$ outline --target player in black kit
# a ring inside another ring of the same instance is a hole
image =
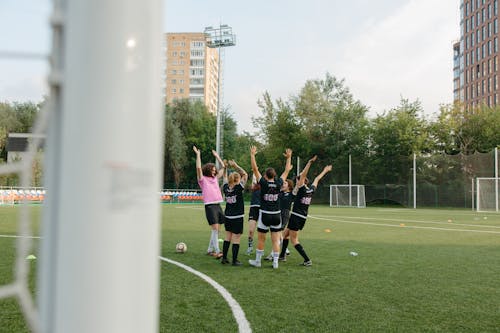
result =
[[[261,260],[264,253],[264,249],[267,231],[271,231],[271,235],[273,252],[273,268],[278,268],[278,260],[280,247],[281,221],[281,216],[279,196],[281,187],[291,169],[291,162],[292,150],[287,148],[284,154],[286,158],[286,163],[285,170],[279,178],[277,178],[276,171],[272,168],[267,168],[263,176],[261,174],[256,163],[255,155],[258,149],[253,145],[250,149],[252,170],[257,180],[261,187],[260,213],[257,225],[258,237],[258,243],[256,249],[256,256],[255,260],[249,260],[250,265],[257,267],[261,267]]]
[[[238,166],[234,160],[230,160],[228,165],[234,168],[237,172],[233,172],[228,176],[226,167],[225,169],[223,181],[223,192],[225,196],[226,205],[225,210],[225,224],[226,236],[223,245],[223,255],[221,261],[222,264],[228,264],[227,254],[228,254],[230,244],[232,243],[232,266],[241,266],[241,263],[237,260],[240,244],[240,239],[243,232],[244,210],[244,200],[243,196],[244,186],[248,179],[248,175],[245,170]]]
[[[286,250],[290,239],[295,248],[304,259],[303,266],[312,266],[312,262],[299,242],[298,235],[299,231],[302,230],[305,224],[308,213],[308,209],[311,203],[313,194],[321,178],[327,173],[332,170],[332,165],[325,166],[323,170],[314,180],[311,186],[308,188],[308,181],[306,177],[311,165],[317,158],[317,156],[315,156],[309,160],[304,169],[299,176],[297,183],[293,191],[295,198],[290,219],[288,226],[285,230],[285,236],[280,254],[280,258],[284,259],[286,255]]]

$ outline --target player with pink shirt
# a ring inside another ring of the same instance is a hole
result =
[[[218,171],[214,163],[207,163],[202,166],[201,163],[201,151],[195,146],[192,147],[196,155],[196,167],[198,183],[202,191],[202,194],[205,207],[205,214],[209,225],[211,229],[211,235],[207,251],[207,255],[211,255],[218,259],[223,256],[219,247],[218,236],[220,225],[224,223],[225,217],[222,209],[220,205],[223,199],[219,184],[219,179],[223,176],[224,168],[224,163],[216,151],[212,149],[212,153],[222,167]]]

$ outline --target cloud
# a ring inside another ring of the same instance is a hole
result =
[[[376,23],[372,22],[366,25],[362,32],[349,42],[342,46],[343,53],[334,63],[332,72],[346,79],[346,83],[357,98],[370,107],[373,113],[379,113],[399,105],[400,96],[413,100],[418,99],[422,102],[425,111],[430,114],[437,111],[439,104],[452,102],[452,42],[459,37],[456,1],[450,0],[435,1],[431,0],[419,0],[409,2],[384,19]]]

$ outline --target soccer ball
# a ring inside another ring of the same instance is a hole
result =
[[[179,253],[185,253],[187,250],[187,246],[184,242],[180,242],[176,244],[176,252]]]

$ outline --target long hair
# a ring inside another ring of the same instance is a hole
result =
[[[228,184],[231,188],[232,187],[236,184],[238,184],[241,180],[241,175],[237,172],[232,172],[228,177]]]
[[[212,173],[212,169],[216,166],[215,165],[214,163],[206,163],[202,168],[202,174],[205,176],[209,177],[213,177]]]

